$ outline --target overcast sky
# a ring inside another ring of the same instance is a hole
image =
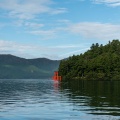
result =
[[[83,53],[89,49],[92,43],[106,44],[109,40],[116,39],[120,39],[120,0],[0,0],[0,54],[11,54],[22,57],[27,58],[38,58],[45,57],[51,59],[60,59],[65,58],[74,54],[76,55],[82,53]]]

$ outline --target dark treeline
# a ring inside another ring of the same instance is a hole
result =
[[[72,55],[74,56],[67,58],[69,59],[63,60],[61,61],[59,67],[59,73],[63,78],[63,80],[74,79],[91,80],[120,80],[120,41],[118,40],[113,40],[112,42],[108,41],[110,42],[106,45],[104,47],[102,44],[100,45],[97,43],[92,45],[88,51],[83,54],[77,55],[78,56]]]

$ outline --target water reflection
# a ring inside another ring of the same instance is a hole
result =
[[[109,81],[78,81],[64,82],[60,82],[49,80],[35,80],[31,79],[33,80],[0,80],[0,120],[39,120],[37,119],[44,120],[101,120],[101,116],[103,120],[119,120],[120,112],[120,82],[118,81],[111,82]]]
[[[49,94],[50,90],[54,89],[53,88],[52,83],[50,81],[38,80],[0,80],[0,107],[1,105],[0,110],[1,112],[3,107],[4,110],[7,110],[5,109],[6,107],[9,108],[14,109],[16,107],[23,107],[27,105],[28,104],[35,104],[43,101],[46,102],[43,100],[47,98],[47,94]],[[49,82],[48,84],[45,82]],[[41,98],[41,99],[38,98],[42,97]]]
[[[60,82],[58,81],[53,81],[54,85],[53,83],[54,89],[57,93],[58,92],[60,88]]]
[[[75,109],[82,111],[86,111],[86,113],[90,114],[103,115],[107,115],[120,116],[120,81],[75,81],[77,80],[69,82],[63,83],[61,84],[63,92],[64,90],[68,90],[68,94],[66,95],[70,98],[68,99],[73,102],[75,106]]]

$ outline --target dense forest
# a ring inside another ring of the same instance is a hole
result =
[[[45,58],[29,59],[21,58],[16,56],[10,55],[0,55],[0,79],[34,79],[47,78],[51,78],[53,74],[53,73],[57,68],[58,70],[58,68],[60,61],[56,60],[50,60]]]
[[[86,80],[120,80],[120,41],[118,40],[113,40],[111,43],[109,40],[109,43],[103,46],[102,44],[100,45],[97,43],[92,45],[88,51],[83,54],[77,55],[76,56],[74,55],[65,60],[63,60],[60,62],[59,69],[59,73],[63,78],[63,80],[77,79]]]

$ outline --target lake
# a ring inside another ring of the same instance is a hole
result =
[[[69,82],[55,82],[50,79],[18,79],[14,80],[10,79],[12,80],[0,80],[0,120],[120,120],[120,81],[76,81],[76,80]]]

